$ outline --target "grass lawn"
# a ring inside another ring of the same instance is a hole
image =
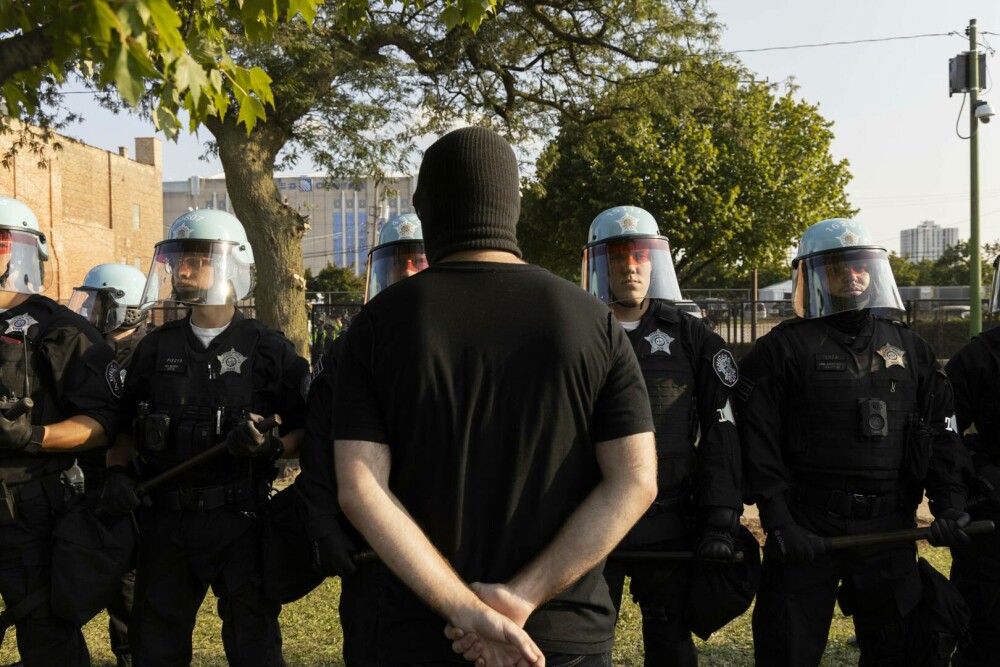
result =
[[[344,665],[341,658],[341,631],[337,610],[339,594],[339,580],[329,578],[324,584],[304,599],[285,607],[281,615],[285,659],[290,667],[311,667]],[[706,642],[696,640],[701,656],[700,665],[730,667],[753,665],[750,615],[749,611]],[[221,625],[215,611],[214,598],[210,592],[199,613],[194,639],[194,666],[225,666],[226,662],[221,642]],[[641,667],[642,663],[641,619],[637,606],[628,601],[624,606],[617,630],[614,663],[617,667]],[[836,610],[829,641],[822,665],[826,667],[857,665],[858,653],[845,642],[853,633],[852,621],[844,617]],[[94,667],[114,667],[114,659],[108,647],[106,615],[102,613],[84,628]],[[924,546],[919,552],[946,576],[950,568],[950,555],[947,549],[936,549]],[[12,628],[0,649],[0,665],[7,665],[18,659]]]

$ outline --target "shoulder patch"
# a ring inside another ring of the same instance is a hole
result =
[[[739,374],[737,364],[732,354],[729,350],[722,348],[713,357],[712,362],[713,368],[716,374],[724,385],[728,387],[732,387],[739,381]]]
[[[745,376],[741,376],[738,381],[733,391],[733,392],[741,401],[746,402],[748,401],[755,387],[755,382]]]
[[[117,398],[121,398],[123,386],[123,373],[117,361],[111,360],[105,370],[105,378],[113,395]]]

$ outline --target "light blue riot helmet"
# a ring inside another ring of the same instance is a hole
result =
[[[253,253],[242,224],[232,215],[224,211],[212,209],[187,211],[172,223],[166,239],[156,244],[153,261],[148,276],[146,299],[181,302],[190,305],[220,305],[233,303],[248,296],[253,288]]]
[[[10,197],[0,196],[0,270],[0,291],[34,294],[41,293],[47,285],[44,264],[49,259],[49,251],[46,238],[40,228],[38,220],[32,209],[22,202]]]
[[[873,308],[899,315],[905,310],[893,276],[886,249],[873,241],[867,228],[860,222],[843,218],[833,218],[813,224],[802,234],[796,256],[792,261],[793,275],[793,305],[797,316],[805,318],[821,318],[841,312]]]
[[[421,221],[415,213],[397,215],[381,227],[379,244],[370,251],[368,261],[365,303],[387,287],[426,268],[428,264],[424,247]]]
[[[152,299],[147,299],[145,293],[147,278],[140,270],[126,264],[108,263],[95,266],[86,275],[82,285],[74,288],[67,307],[85,318],[103,334],[115,331],[132,329],[143,323],[147,318]]]
[[[640,304],[644,298],[678,301],[682,299],[667,239],[660,234],[656,221],[650,213],[641,208],[633,206],[618,206],[604,211],[595,218],[590,227],[587,245],[584,250],[581,283],[583,288],[609,305],[615,303],[632,306]]]

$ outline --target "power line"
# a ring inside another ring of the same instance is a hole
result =
[[[884,42],[892,41],[918,39],[932,37],[942,37],[951,36],[964,37],[956,31],[952,31],[947,33],[932,33],[916,35],[900,36],[855,40],[851,40],[806,44],[734,50],[725,52],[731,54],[748,53],[822,47]]]

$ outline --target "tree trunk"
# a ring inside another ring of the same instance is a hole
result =
[[[273,176],[276,154],[289,138],[280,128],[260,123],[248,137],[244,127],[235,125],[235,115],[230,115],[224,123],[212,118],[206,124],[217,140],[220,159],[226,175],[226,186],[236,216],[244,226],[254,252],[256,271],[255,305],[256,317],[268,325],[282,331],[293,343],[298,353],[308,359],[308,331],[301,240],[307,228],[307,219],[283,202]]]

